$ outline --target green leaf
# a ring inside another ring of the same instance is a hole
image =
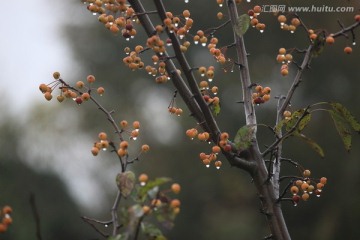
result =
[[[334,122],[336,128],[343,142],[344,146],[347,151],[350,151],[351,147],[351,140],[352,142],[351,135],[351,130],[350,132],[348,121],[337,111],[329,110],[329,112]]]
[[[120,191],[123,197],[125,197],[129,196],[132,191],[134,187],[135,181],[135,175],[134,173],[130,171],[125,171],[127,172],[124,172],[117,174],[116,181],[118,188]]]
[[[114,236],[112,236],[107,239],[108,240],[125,240],[128,238],[124,235],[118,234],[120,235]]]
[[[245,34],[249,27],[250,23],[250,18],[248,14],[242,14],[237,18],[236,23],[234,27],[234,30],[236,34],[240,37],[241,37]]]
[[[360,133],[360,124],[350,112],[350,111],[341,104],[339,103],[330,103],[334,111],[338,112],[350,125],[356,132]]]
[[[220,106],[220,103],[218,104],[214,104],[213,107],[213,113],[216,117],[220,112],[221,108]]]
[[[290,131],[297,123],[299,120],[300,119],[301,119],[297,126],[297,128],[296,130],[300,132],[301,131],[305,128],[311,119],[311,114],[308,112],[306,111],[305,113],[305,109],[299,109],[301,110],[294,111],[291,116],[291,119],[287,121],[285,121],[286,129],[286,131]]]
[[[323,150],[316,142],[302,134],[298,133],[295,133],[294,136],[295,136],[306,142],[308,145],[322,157],[324,157],[324,152]]]
[[[141,201],[145,201],[148,194],[155,195],[156,195],[159,189],[158,187],[163,184],[167,183],[168,182],[172,180],[169,178],[161,177],[163,178],[156,178],[155,180],[149,181],[147,182],[145,186],[140,187],[138,191],[138,195],[141,200]]]
[[[255,126],[253,125],[245,125],[239,129],[234,139],[234,143],[238,151],[242,151],[249,148],[252,144],[253,136],[254,138]]]
[[[149,223],[143,222],[141,225],[141,229],[144,234],[150,237],[152,237],[152,239],[163,240],[167,239],[163,236],[163,235],[160,229],[155,226],[154,225]]]

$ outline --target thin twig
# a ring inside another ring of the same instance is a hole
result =
[[[41,231],[40,217],[38,212],[35,200],[35,196],[32,192],[30,195],[30,204],[33,214],[35,220],[36,232],[36,236],[38,240],[42,240]]]

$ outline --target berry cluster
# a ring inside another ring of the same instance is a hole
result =
[[[12,213],[12,208],[9,206],[4,206],[0,212],[0,220],[1,218],[0,227],[0,233],[2,233],[6,232],[10,224],[11,226],[13,219],[12,218],[10,214]]]
[[[220,169],[222,162],[219,160],[217,160],[217,157],[219,153],[221,150],[219,146],[214,146],[212,147],[212,151],[210,154],[206,154],[203,152],[199,154],[200,159],[202,162],[207,168],[210,167],[211,162],[214,162],[215,167],[218,169]]]
[[[63,102],[66,98],[70,98],[74,100],[78,105],[82,104],[84,101],[88,101],[91,97],[90,94],[93,89],[91,88],[91,84],[95,82],[95,77],[92,75],[88,75],[87,78],[88,86],[85,86],[85,82],[81,81],[76,82],[76,87],[72,87],[65,83],[60,77],[60,73],[54,71],[53,76],[55,80],[48,84],[41,83],[39,87],[40,91],[44,94],[45,99],[49,101],[53,98],[52,94],[54,89],[59,88],[60,93],[57,97],[58,102]],[[102,87],[97,87],[96,91],[101,97],[105,93],[105,89]]]
[[[119,0],[115,1],[107,0],[87,0],[83,3],[88,3],[89,5],[87,6],[88,10],[92,12],[94,15],[101,14],[98,18],[99,22],[103,23],[105,27],[115,34],[121,31],[122,36],[127,40],[134,37],[137,33],[132,23],[138,21],[135,12],[126,2],[126,0]]]
[[[313,193],[319,198],[323,189],[323,188],[327,182],[327,178],[323,177],[319,179],[314,179],[310,178],[311,173],[310,170],[304,170],[302,176],[295,181],[294,181],[292,186],[290,187],[290,191],[292,195],[292,199],[294,206],[297,206],[300,200],[307,201],[309,198]]]
[[[110,146],[111,146],[116,149],[114,143],[108,140],[108,135],[104,132],[100,132],[98,135],[98,141],[94,143],[92,148],[91,151],[94,156],[97,156],[100,150],[106,151],[109,147]],[[127,129],[128,125],[128,121],[124,120],[120,122],[121,132],[122,133],[124,132],[128,134],[129,134],[131,140],[136,140],[139,135],[140,124],[138,121],[134,121],[132,125],[132,129],[130,130]],[[129,142],[125,140],[122,140],[119,144],[119,146],[116,151],[117,153],[120,157],[124,157],[128,155],[128,150]],[[146,152],[150,149],[149,145],[145,144],[141,146],[141,152]]]
[[[279,15],[278,18],[278,22],[280,23],[280,27],[282,30],[289,31],[292,33],[294,33],[297,28],[297,27],[301,25],[301,21],[296,17],[291,18],[291,19],[288,23],[288,20],[286,16],[284,15]]]
[[[168,110],[170,114],[174,114],[178,116],[181,116],[183,112],[184,111],[180,108],[176,106],[176,99],[177,91],[175,91],[173,98],[172,98],[170,103],[168,107]]]
[[[258,17],[260,14],[262,10],[263,9],[259,6],[257,5],[253,7],[253,9],[248,10],[248,14],[251,20],[250,21],[250,25],[258,30],[262,33],[263,33],[266,26],[264,23],[259,22]]]
[[[289,64],[293,61],[293,57],[291,53],[287,53],[287,50],[284,48],[280,48],[278,52],[277,59],[276,57],[277,62],[282,63],[281,69],[280,72],[282,76],[287,76],[289,72]]]
[[[151,199],[147,205],[145,202],[142,208],[144,216],[151,214],[153,210],[156,211],[162,211],[176,215],[180,212],[180,207],[181,203],[179,199],[169,197],[166,193],[171,192],[175,194],[179,194],[181,190],[181,186],[177,183],[173,183],[170,188],[160,192],[153,198]],[[139,186],[144,188],[147,187],[148,181],[149,183],[149,178],[147,174],[143,173],[139,175],[138,180],[140,184],[141,185]],[[140,189],[141,192],[141,188]]]
[[[255,92],[252,95],[253,104],[259,105],[266,102],[270,100],[270,96],[271,88],[269,87],[264,87],[264,89],[261,85],[257,85],[255,88]]]

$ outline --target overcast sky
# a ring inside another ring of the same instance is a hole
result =
[[[80,11],[86,12],[79,0],[79,7],[74,8],[74,4],[67,4],[74,0],[57,1],[35,0],[31,1],[21,0],[16,2],[10,1],[3,1],[2,6],[4,10],[2,13],[2,20],[0,24],[1,33],[0,38],[0,90],[1,94],[5,93],[11,100],[11,110],[15,111],[24,110],[31,101],[36,100],[42,100],[42,97],[38,90],[38,85],[43,82],[47,82],[52,79],[52,71],[68,72],[76,70],[73,64],[73,60],[62,34],[61,29],[61,25],[70,21],[78,21],[79,16],[85,16],[80,14]]]

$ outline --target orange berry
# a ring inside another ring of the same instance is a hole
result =
[[[309,186],[309,184],[305,182],[303,182],[301,186],[301,188],[303,191],[307,191],[307,190]]]
[[[93,75],[89,75],[87,76],[87,80],[90,84],[91,83],[95,82],[95,77]]]
[[[53,75],[54,79],[56,79],[56,80],[60,78],[60,73],[58,72],[54,72]]]
[[[83,81],[80,81],[76,82],[76,87],[79,88],[83,88],[84,86],[85,85]]]
[[[186,132],[186,135],[191,138],[197,137],[196,136],[198,133],[197,129],[193,128],[192,129],[188,129]]]
[[[220,21],[223,17],[223,13],[222,12],[218,12],[217,15],[217,17]]]
[[[117,154],[121,157],[123,157],[127,155],[128,153],[126,149],[124,148],[119,148],[117,152]]]
[[[227,132],[223,132],[222,134],[221,132],[220,139],[223,140],[227,140],[229,138],[229,134]]]
[[[131,137],[133,140],[137,140],[136,139],[138,136],[139,135],[139,131],[136,130],[138,129],[134,130],[131,132]]]
[[[221,161],[216,161],[215,163],[215,167],[218,169],[221,167],[222,163]]]
[[[97,156],[99,152],[99,148],[95,147],[92,147],[91,152],[93,155],[93,156]]]
[[[138,121],[134,121],[133,124],[133,128],[135,129],[139,129],[140,127],[140,122]]]
[[[307,193],[303,193],[301,197],[304,201],[307,201],[309,198],[309,194]]]
[[[13,221],[11,217],[8,215],[6,216],[2,219],[2,223],[6,225],[11,225]]]
[[[107,138],[107,134],[105,132],[101,132],[98,134],[98,138],[101,140],[106,140]]]
[[[49,101],[52,99],[52,95],[51,92],[46,92],[44,95],[45,99]]]
[[[0,233],[3,233],[7,231],[7,225],[6,225],[2,223],[0,223]]]
[[[298,27],[301,23],[299,19],[298,18],[294,18],[291,20],[291,24],[296,27]]]
[[[299,192],[299,188],[296,186],[292,186],[290,190],[293,195],[295,195]]]
[[[310,177],[311,173],[310,170],[306,169],[308,170],[304,170],[303,175],[305,177]]]
[[[207,166],[211,165],[210,164],[210,159],[206,158],[202,160],[203,164]]]
[[[259,5],[257,5],[253,7],[254,13],[260,13],[262,9]]]
[[[262,99],[266,102],[267,101],[269,101],[271,97],[270,94],[267,94],[263,95]]]
[[[324,186],[324,184],[320,182],[319,183],[318,182],[316,186],[317,188],[318,189],[322,189]]]
[[[263,89],[261,85],[257,85],[255,88],[255,89],[257,92],[261,93]]]
[[[122,141],[121,141],[119,145],[119,147],[124,149],[128,148],[129,144],[128,141],[124,141],[126,140]]]
[[[3,214],[11,214],[13,210],[12,209],[10,206],[6,205],[7,206],[4,206],[2,210]]]
[[[150,207],[145,205],[145,206],[142,207],[142,208],[144,215],[147,215],[151,213],[151,208]]]
[[[58,103],[59,101],[60,103],[64,101],[65,97],[62,95],[61,95],[57,96]]]
[[[279,50],[279,54],[284,55],[286,54],[286,49],[284,48],[280,48]]]
[[[150,148],[149,145],[145,144],[143,145],[142,145],[141,149],[144,153],[145,152],[149,151]]]
[[[286,22],[287,19],[286,18],[284,15],[280,15],[278,16],[278,20],[281,24],[282,23]]]
[[[179,116],[183,113],[183,110],[181,108],[177,108],[175,112],[176,115]]]
[[[326,177],[322,177],[321,179],[320,177],[320,184],[321,182],[324,186],[327,182],[327,178]]]
[[[301,186],[303,182],[302,180],[298,180],[294,183],[296,183],[296,186],[301,187]]]
[[[360,15],[358,14],[359,15],[355,15],[355,17],[354,17],[356,22],[360,22]]]
[[[332,36],[328,36],[326,39],[326,43],[330,45],[334,43],[335,41],[335,40]]]
[[[288,74],[288,70],[286,69],[282,69],[281,72],[282,77],[283,76],[287,76]]]
[[[352,48],[348,46],[344,48],[344,52],[347,54],[351,54],[352,52]]]
[[[212,148],[212,152],[215,153],[219,153],[221,150],[222,149],[218,146],[213,146]]]
[[[175,183],[171,185],[171,189],[173,193],[178,194],[181,190],[181,186],[177,183]]]
[[[148,175],[144,173],[142,174],[140,174],[138,178],[139,182],[142,183],[146,183],[148,180]]]
[[[170,203],[170,207],[172,208],[176,208],[180,207],[181,203],[180,200],[176,199],[173,199]]]
[[[269,94],[271,92],[271,88],[269,87],[265,87],[262,91],[263,94]]]
[[[120,126],[123,128],[126,128],[128,124],[129,123],[125,120],[123,120],[120,122]]]
[[[84,93],[82,93],[81,97],[83,101],[86,101],[90,99],[90,94],[86,92]]]
[[[97,87],[97,92],[100,96],[104,94],[105,91],[103,87],[99,87],[98,89]]]
[[[283,116],[286,117],[291,117],[291,112],[286,110],[285,112],[284,110]]]
[[[183,16],[186,18],[190,17],[190,11],[188,10],[184,10],[183,12]]]
[[[311,34],[309,35],[311,36],[309,36],[311,40],[315,40],[317,38],[317,34],[313,33]]]

